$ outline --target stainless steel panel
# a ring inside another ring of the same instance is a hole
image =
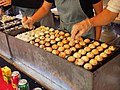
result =
[[[94,90],[120,90],[120,54],[118,55],[106,64],[96,71],[94,73]]]
[[[2,32],[0,32],[0,54],[8,58],[9,59],[11,59],[10,49],[9,48],[7,40],[6,34],[5,34]]]
[[[93,80],[92,79],[93,77],[92,73],[80,67],[76,66],[73,64],[57,56],[45,51],[45,50],[39,48],[30,44],[15,38],[11,36],[8,37],[9,41],[11,50],[15,61],[18,61],[35,70],[39,73],[45,77],[49,80],[61,87],[65,89],[66,90],[92,90],[92,84]]]
[[[64,90],[119,90],[120,88],[120,80],[119,76],[120,72],[120,62],[119,64],[120,53],[117,57],[111,58],[111,60],[93,72],[88,71],[80,67],[75,65],[76,64],[71,63],[66,60],[61,58],[46,51],[30,44],[15,38],[11,36],[10,36],[8,37],[11,50],[14,57],[15,62],[20,62],[26,66],[26,67],[30,67],[30,68],[45,78],[43,82],[42,78],[38,79],[40,80],[46,87],[48,86],[52,88],[52,90],[56,90],[54,86],[52,86],[54,82],[58,87],[64,88],[63,89]],[[48,84],[48,83],[44,81],[50,80],[48,81],[52,83],[48,85],[46,85],[44,84]],[[62,90],[62,89],[58,89],[58,90]]]
[[[11,36],[8,36],[9,43],[13,57],[13,60],[16,60],[29,66],[33,65],[34,64],[33,57],[31,50],[32,49],[32,45],[30,45],[30,44],[23,41],[15,38]]]

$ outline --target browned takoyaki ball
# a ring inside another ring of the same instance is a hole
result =
[[[75,57],[71,56],[70,56],[66,59],[70,62],[74,62],[75,61]]]
[[[52,44],[52,49],[58,49],[59,46],[55,44],[53,46]]]
[[[90,38],[89,40],[88,38],[83,41],[86,43],[90,43]]]
[[[55,40],[51,40],[50,42],[51,44],[55,44],[57,42]]]
[[[98,55],[94,57],[96,58],[95,59],[98,61],[103,61],[103,57],[99,55]]]
[[[84,66],[84,68],[88,70],[92,70],[93,67],[92,66],[90,63],[86,63]]]
[[[77,52],[81,54],[81,55],[85,55],[86,53],[87,52],[83,49],[81,49]]]
[[[56,44],[60,47],[62,47],[64,45],[63,42],[59,42]]]
[[[94,66],[98,64],[98,61],[96,59],[92,59],[88,62]]]
[[[113,46],[109,46],[109,48],[108,49],[112,51],[115,51],[116,48]]]
[[[59,53],[59,51],[57,50],[53,50],[52,53],[56,55],[60,54]]]
[[[46,47],[45,49],[47,50],[45,51],[52,52],[52,47]]]
[[[81,56],[81,54],[77,52],[72,55],[76,58],[80,58]]]
[[[82,56],[81,58],[84,62],[88,62],[89,60],[90,59],[86,56]]]
[[[74,65],[77,65],[82,66],[85,62],[81,59],[76,59],[74,63],[76,64]]]
[[[66,49],[64,52],[68,55],[69,55],[73,52],[69,49]]]
[[[102,46],[98,46],[96,49],[100,52],[103,51],[103,47]]]
[[[62,52],[66,49],[64,47],[60,47],[59,46],[58,51]]]
[[[104,48],[107,48],[109,46],[105,43],[103,43],[100,45]]]
[[[105,53],[104,52],[100,53],[100,57],[101,55],[104,59],[105,58],[109,56]]]
[[[60,57],[65,58],[66,57],[66,53],[64,52],[60,52],[59,55]]]

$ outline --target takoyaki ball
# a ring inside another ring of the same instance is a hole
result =
[[[75,61],[75,57],[74,56],[70,56],[66,59],[70,62],[74,62]]]
[[[55,35],[55,32],[50,32],[50,35]]]
[[[71,37],[67,37],[67,40],[70,41],[71,41],[72,38]]]
[[[38,37],[41,39],[39,40],[44,40],[46,38],[43,36]]]
[[[58,38],[63,39],[64,39],[64,36],[63,35]]]
[[[53,46],[52,44],[52,49],[58,49],[59,46],[55,44]]]
[[[93,58],[94,56],[95,55],[91,52],[89,52],[85,55],[89,58]]]
[[[34,41],[30,41],[30,42],[33,46],[35,43]]]
[[[54,39],[59,42],[61,40],[58,36],[57,38]]]
[[[74,65],[77,65],[82,66],[85,62],[81,59],[76,59],[74,63],[76,64]]]
[[[92,70],[93,67],[92,66],[90,63],[86,63],[84,66],[85,69],[88,70]]]
[[[76,52],[77,49],[75,47],[71,47],[70,50],[74,52]]]
[[[50,41],[50,38],[45,38],[45,41],[48,42]]]
[[[58,50],[59,51],[61,52],[65,50],[65,48],[63,47],[59,47]]]
[[[103,47],[102,46],[98,46],[96,49],[100,52],[103,51]]]
[[[65,44],[68,44],[69,41],[64,39],[64,40],[61,41]]]
[[[64,45],[63,42],[59,42],[56,44],[60,47],[62,47]]]
[[[93,44],[89,44],[88,48],[89,46],[92,50],[93,49],[95,48],[95,45]]]
[[[39,47],[39,43],[35,43],[34,45],[38,47]]]
[[[69,33],[65,33],[65,37],[69,37],[71,35]]]
[[[91,52],[95,55],[99,54],[99,51],[97,49],[93,49]]]
[[[54,40],[56,38],[54,37],[56,36],[52,35],[51,34],[50,39]]]
[[[99,46],[100,44],[100,43],[96,41],[92,43],[96,46]]]
[[[81,37],[78,39],[81,41],[83,41],[83,38]]]
[[[50,28],[49,31],[51,32],[56,31],[52,28]]]
[[[103,51],[105,52],[103,53],[110,54],[112,53],[111,50],[107,49]]]
[[[47,42],[46,41],[45,46],[49,47],[51,45],[49,44],[51,43]]]
[[[56,32],[55,37],[59,38],[57,37],[59,37],[61,36],[57,33]]]
[[[61,36],[65,34],[63,31],[60,31],[59,34]]]
[[[78,43],[82,46],[85,46],[87,44],[83,41],[81,41]]]
[[[105,53],[104,52],[100,53],[100,57],[101,55],[104,59],[105,58],[109,56]]]
[[[94,57],[96,58],[95,59],[98,61],[103,61],[103,57],[99,55],[98,55]]]
[[[63,46],[65,49],[69,49],[70,48],[69,44],[66,44]]]
[[[80,44],[76,44],[75,47],[76,49],[80,49],[82,46]]]
[[[46,31],[43,33],[48,34],[50,33],[50,31]]]
[[[73,42],[75,42],[77,44],[81,41],[77,39]]]
[[[56,55],[60,54],[59,53],[59,51],[57,50],[53,50],[52,53]]]
[[[75,44],[75,42],[74,41],[70,41],[69,44],[70,46],[74,46]]]
[[[43,49],[44,47],[45,49],[45,45],[40,45],[39,47]]]
[[[48,34],[46,34],[45,37],[48,38],[51,36]]]
[[[81,56],[81,54],[77,52],[72,55],[76,58],[80,58]]]
[[[91,59],[89,62],[90,64],[94,66],[98,64],[98,61],[95,59]]]
[[[61,58],[65,58],[66,57],[66,53],[64,52],[60,52],[59,55]]]
[[[39,43],[40,44],[42,45],[45,44],[45,40],[40,40]]]
[[[59,30],[55,30],[55,33],[59,33]]]
[[[47,50],[45,51],[52,52],[52,47],[46,47],[45,49]]]
[[[91,48],[90,47],[86,47],[83,49],[87,52],[91,51]]]
[[[100,45],[104,48],[107,48],[109,46],[105,43],[103,43]]]
[[[115,51],[116,48],[113,46],[109,46],[109,48],[108,49],[112,51]]]
[[[40,40],[41,39],[37,38],[36,37],[35,42],[39,42]]]
[[[68,55],[69,55],[73,52],[69,49],[66,49],[64,52]]]
[[[56,40],[51,40],[50,42],[51,44],[55,44],[56,42]]]
[[[42,32],[39,32],[39,35],[44,36],[44,32],[40,31]]]
[[[90,38],[89,40],[88,38],[83,41],[86,43],[90,43]]]
[[[86,53],[87,52],[83,49],[81,49],[77,52],[81,54],[81,55],[85,55]]]
[[[88,62],[89,60],[90,59],[86,56],[82,56],[81,59],[85,61],[83,62]]]

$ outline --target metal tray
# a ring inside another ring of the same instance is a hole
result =
[[[47,85],[49,86],[45,86],[51,89],[52,90],[119,90],[120,88],[119,82],[120,76],[119,78],[120,72],[120,57],[119,50],[118,48],[115,54],[114,52],[111,58],[110,56],[108,62],[103,64],[102,66],[91,72],[86,70],[81,67],[74,65],[74,64],[67,61],[51,53],[47,52],[44,50],[23,41],[15,38],[15,37],[8,35],[8,38],[10,46],[13,56],[13,60],[21,63],[31,68],[40,74],[42,77],[42,78],[38,80],[41,81],[42,84]]]

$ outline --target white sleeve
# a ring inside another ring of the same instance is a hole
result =
[[[119,13],[120,11],[120,0],[110,0],[108,3],[108,7],[106,8],[112,12]]]

